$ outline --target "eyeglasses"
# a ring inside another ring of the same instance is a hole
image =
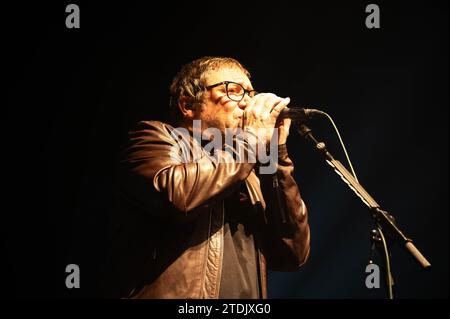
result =
[[[241,84],[234,82],[228,81],[224,81],[206,87],[207,90],[209,90],[220,85],[225,85],[226,91],[228,98],[234,101],[239,102],[243,99],[246,93],[247,93],[249,97],[253,97],[258,94],[258,92],[254,90],[248,90],[244,88]]]

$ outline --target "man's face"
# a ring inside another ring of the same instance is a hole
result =
[[[226,128],[233,129],[233,132],[236,128],[240,127],[245,107],[246,107],[250,97],[246,94],[240,102],[233,101],[228,98],[225,84],[210,89],[209,91],[205,93],[203,106],[199,115],[202,122],[202,129],[205,129],[209,127],[214,127],[224,132]],[[252,90],[253,88],[249,79],[242,70],[236,67],[222,67],[221,69],[209,71],[206,76],[206,87],[223,81],[230,81],[238,83],[248,90]]]

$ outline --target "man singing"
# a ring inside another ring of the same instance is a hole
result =
[[[133,298],[267,298],[267,269],[278,271],[296,271],[308,258],[310,246],[310,235],[307,210],[293,176],[294,166],[288,155],[286,144],[290,126],[290,119],[276,119],[289,102],[289,98],[282,98],[270,93],[255,93],[250,80],[250,74],[236,59],[221,57],[203,57],[183,66],[170,85],[172,122],[142,121],[130,134],[125,156],[121,163],[118,184],[118,208],[123,219],[114,234],[119,253],[112,259],[113,271],[109,284],[116,288],[115,296]],[[205,147],[204,134],[209,128],[221,133],[224,138],[213,141],[222,145],[211,150]],[[262,150],[275,153],[276,162],[273,171],[262,171]],[[190,132],[181,138],[179,132]],[[197,133],[201,140],[194,138]]]

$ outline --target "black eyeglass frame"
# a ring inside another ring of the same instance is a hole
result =
[[[248,90],[246,89],[239,83],[231,81],[223,81],[218,83],[207,86],[206,89],[209,90],[213,88],[221,85],[225,85],[226,92],[228,99],[238,102],[240,102],[244,97],[246,93],[249,97],[253,97],[259,93],[255,90]],[[235,98],[230,97],[228,90],[228,86],[230,83],[238,85],[243,88],[244,94],[240,97],[239,101]]]

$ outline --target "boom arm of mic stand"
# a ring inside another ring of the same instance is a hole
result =
[[[374,219],[384,227],[390,230],[390,233],[402,242],[405,247],[412,255],[421,266],[426,269],[432,266],[414,245],[411,239],[404,235],[403,233],[395,222],[393,217],[385,211],[381,209],[378,204],[356,180],[352,175],[339,161],[334,159],[332,155],[328,151],[325,144],[316,140],[312,133],[311,129],[302,123],[298,129],[299,133],[314,144],[315,148],[325,156],[326,161],[358,197],[369,207]]]

